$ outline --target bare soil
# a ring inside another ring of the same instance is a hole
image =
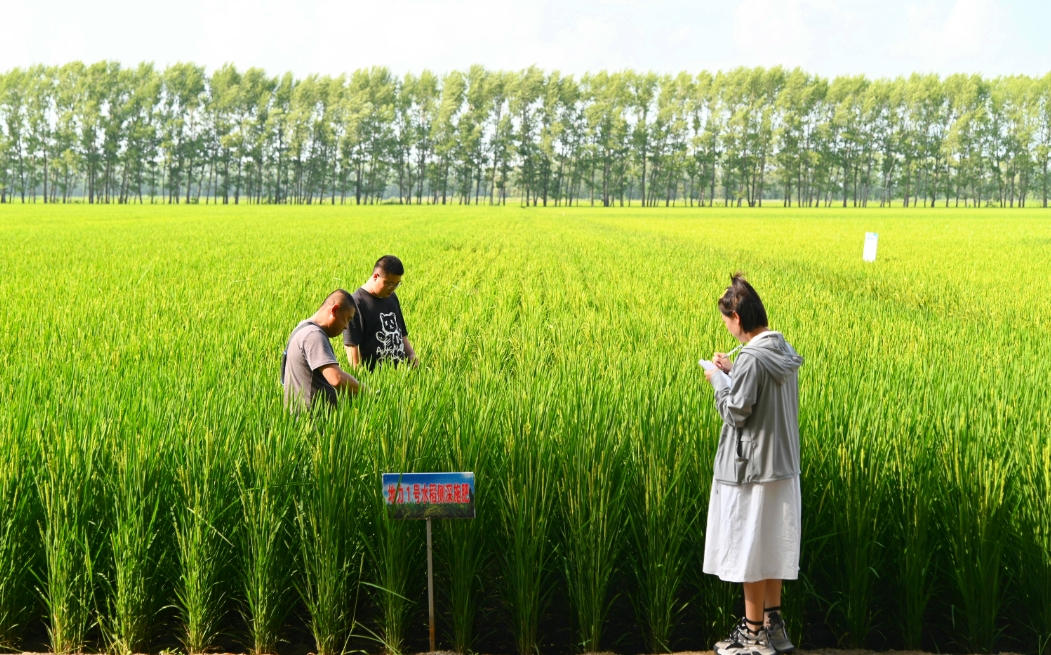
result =
[[[938,655],[922,651],[878,651],[859,649],[814,649],[812,650],[796,650],[796,655]],[[665,655],[714,655],[714,651],[681,651]],[[437,651],[433,653],[420,653],[415,655],[462,655],[451,651]],[[618,655],[613,652],[602,652],[600,653],[588,653],[583,655]],[[998,654],[984,654],[987,655],[1022,655],[1014,652],[1003,652]]]
[[[922,651],[876,651],[860,649],[828,649],[798,650],[795,651],[797,655],[933,655]],[[714,655],[714,651],[687,651],[674,653],[673,655]],[[998,655],[1020,655],[1018,654],[1005,652]]]

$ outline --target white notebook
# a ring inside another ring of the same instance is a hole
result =
[[[717,371],[716,375],[721,377],[727,386],[731,386],[732,382],[732,378],[724,372],[719,369],[711,361],[702,359],[697,363],[705,369],[705,371],[713,369]]]

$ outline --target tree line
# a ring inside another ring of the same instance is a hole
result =
[[[762,205],[764,199],[790,206],[941,205],[1022,207],[1033,201],[1047,207],[1051,150],[1051,77],[915,74],[890,80],[845,75],[831,80],[799,69],[739,68],[725,72],[669,75],[627,70],[572,76],[533,67],[520,71],[493,71],[477,66],[440,75],[427,71],[399,76],[380,66],[337,76],[269,76],[262,69],[224,66],[208,75],[202,66],[182,62],[160,70],[148,63],[126,68],[115,62],[71,63],[59,66],[39,65],[0,74],[0,202],[177,203],[506,203],[509,199],[530,205]]]

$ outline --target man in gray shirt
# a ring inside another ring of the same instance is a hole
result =
[[[318,310],[310,319],[300,322],[290,336],[284,358],[282,373],[286,406],[293,410],[312,407],[318,396],[332,405],[336,405],[338,393],[358,393],[360,386],[358,380],[340,369],[329,339],[340,336],[352,318],[356,310],[351,294],[342,289],[337,289],[328,296]]]

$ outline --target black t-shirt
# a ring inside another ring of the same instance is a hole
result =
[[[393,293],[385,299],[377,297],[360,287],[352,295],[356,308],[356,313],[343,334],[343,338],[345,346],[358,346],[363,363],[372,370],[379,361],[391,361],[396,363],[406,358],[404,339],[408,333],[397,296]]]

